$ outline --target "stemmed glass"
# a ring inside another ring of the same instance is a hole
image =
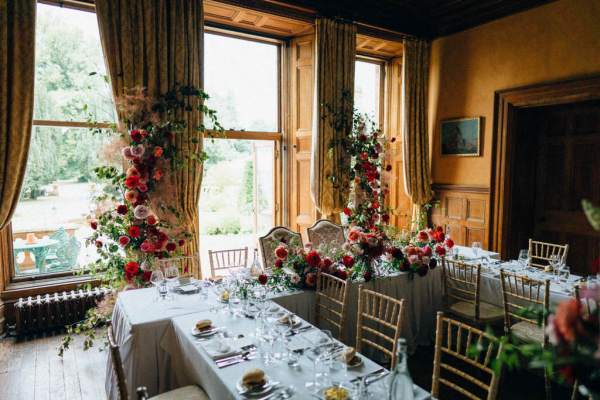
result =
[[[553,276],[554,276],[554,280],[556,283],[559,279],[559,268],[560,258],[558,254],[551,254],[549,258],[549,264],[552,270]]]
[[[318,379],[325,380],[327,373],[323,368],[329,368],[328,363],[324,362],[333,343],[331,332],[326,330],[322,330],[317,343],[305,353],[308,359],[313,362],[313,366],[314,376],[313,381],[306,382],[305,387],[315,393],[319,390],[323,383]]]
[[[529,250],[527,249],[522,249],[521,251],[520,249],[518,261],[522,267],[522,269],[526,269],[529,264]]]
[[[166,279],[171,290],[174,290],[174,288],[179,277],[179,268],[176,266],[173,265],[165,267],[164,272],[165,279]]]
[[[473,241],[471,247],[472,251],[475,257],[475,259],[478,259],[479,257],[479,253],[481,249],[481,242],[475,241]]]
[[[165,300],[168,292],[168,289],[166,285],[166,281],[163,272],[159,270],[154,270],[151,274],[150,281],[157,289],[158,295],[156,300]]]

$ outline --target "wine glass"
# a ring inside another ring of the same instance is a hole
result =
[[[477,241],[473,241],[471,247],[472,251],[475,257],[475,259],[478,259],[479,257],[479,253],[481,249],[481,242]]]
[[[320,378],[324,372],[317,369],[318,364],[323,364],[322,356],[328,351],[329,345],[327,344],[322,344],[320,345],[316,345],[307,351],[305,353],[308,359],[313,362],[313,380],[306,382],[305,387],[315,393],[320,389],[321,385]]]
[[[165,300],[168,290],[166,284],[165,278],[163,272],[159,270],[154,270],[151,274],[150,281],[157,289],[158,295],[157,300]]]
[[[567,264],[561,262],[559,271],[560,275],[561,281],[568,282],[568,281],[570,277],[570,267],[566,265]]]
[[[553,275],[555,281],[558,281],[559,277],[559,268],[560,258],[558,254],[551,254],[549,258],[549,264],[552,270]]]
[[[521,249],[519,253],[518,262],[521,264],[522,268],[523,269],[528,268],[527,267],[529,263],[529,250],[527,249]]]

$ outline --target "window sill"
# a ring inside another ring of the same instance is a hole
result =
[[[8,283],[4,291],[0,292],[0,298],[4,301],[16,300],[20,297],[35,296],[50,293],[74,290],[87,283],[98,284],[98,279],[88,275],[79,276],[68,275],[70,276],[41,278],[33,280],[19,281]]]

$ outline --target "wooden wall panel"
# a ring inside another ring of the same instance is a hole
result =
[[[289,225],[292,230],[301,232],[306,240],[306,229],[312,225],[317,218],[317,212],[310,194],[310,156],[312,132],[312,108],[314,92],[314,34],[293,39],[290,46],[291,90],[291,126],[288,145],[289,150],[290,168]]]
[[[450,185],[432,185],[435,192],[435,198],[439,201],[439,205],[432,210],[431,218],[434,225],[438,225],[444,227],[446,233],[450,235],[456,244],[469,246],[475,241],[481,242],[484,249],[488,249],[489,229],[489,189],[478,187],[470,187]]]

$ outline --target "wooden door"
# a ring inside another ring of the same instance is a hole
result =
[[[530,216],[524,218],[532,223],[531,236],[538,240],[562,244],[568,243],[570,247],[567,262],[576,273],[590,273],[593,260],[600,256],[600,232],[595,232],[588,223],[581,209],[581,199],[586,198],[592,200],[595,204],[600,204],[600,100],[536,108],[523,111],[520,119],[527,128],[520,130],[519,134],[530,136],[529,143],[534,143],[528,156],[531,161],[528,168],[526,160],[520,164],[516,174],[520,176],[535,176],[535,185],[523,183],[519,196],[532,199],[535,205],[530,211]],[[525,232],[521,229],[520,245],[524,247]]]
[[[310,193],[310,167],[314,87],[314,35],[308,35],[293,39],[291,43],[291,61],[290,65],[291,71],[291,86],[290,90],[291,100],[291,132],[288,144],[289,151],[290,173],[289,223],[290,229],[300,232],[306,240],[306,229],[312,225],[317,218],[317,212]]]

